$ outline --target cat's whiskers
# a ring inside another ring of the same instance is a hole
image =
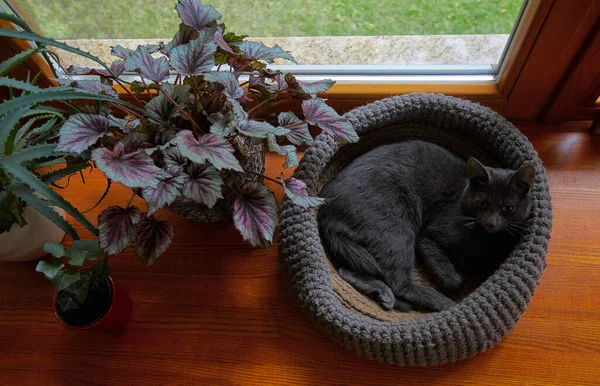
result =
[[[517,233],[523,237],[526,235],[520,230],[521,229],[515,227],[511,224],[509,223],[506,229],[509,229]]]
[[[476,225],[476,221],[469,221],[471,222],[467,222],[463,225],[469,229],[471,229]]]
[[[518,240],[517,234],[516,236],[511,229],[507,226],[508,227],[503,228],[503,230],[507,231],[511,236]]]

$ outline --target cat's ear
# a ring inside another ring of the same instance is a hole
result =
[[[475,158],[471,157],[467,163],[467,167],[468,177],[471,184],[487,184],[489,181],[489,175],[484,165]]]
[[[514,173],[509,182],[509,186],[516,191],[519,195],[523,196],[527,194],[531,188],[535,178],[535,167],[528,165],[522,167]]]

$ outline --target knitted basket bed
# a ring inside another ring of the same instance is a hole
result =
[[[545,170],[531,143],[511,123],[487,108],[471,102],[447,96],[428,94],[408,94],[381,100],[348,112],[345,116],[362,138],[358,143],[342,146],[328,133],[321,133],[305,153],[294,175],[305,182],[311,195],[317,195],[325,184],[342,168],[359,155],[381,144],[416,138],[436,143],[464,158],[475,156],[489,164],[515,169],[527,162],[536,167],[536,178],[532,190],[533,206],[531,218],[524,235],[499,269],[471,292],[467,294],[450,310],[433,313],[404,313],[382,310],[373,302],[357,292],[340,278],[331,267],[319,237],[315,209],[304,209],[285,198],[282,206],[279,235],[280,264],[288,285],[315,324],[340,344],[355,353],[375,360],[403,365],[434,365],[466,359],[493,346],[512,328],[525,310],[535,290],[546,264],[546,255],[551,229],[551,205]]]

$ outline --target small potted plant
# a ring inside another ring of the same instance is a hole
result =
[[[56,290],[53,300],[54,314],[59,323],[68,329],[77,330],[87,330],[94,329],[106,333],[117,335],[121,335],[125,332],[132,313],[133,305],[128,293],[114,283],[110,275],[111,270],[108,265],[108,257],[103,258],[90,268],[84,269],[78,268],[87,260],[96,260],[104,255],[96,240],[75,240],[71,247],[65,250],[62,244],[45,244],[45,251],[51,254],[54,259],[50,263],[43,260],[39,262],[37,269],[56,285]]]
[[[0,250],[5,252],[0,259],[15,261],[37,259],[49,253],[53,256],[51,261],[41,260],[35,269],[43,273],[56,288],[54,303],[56,316],[60,323],[71,328],[95,328],[112,332],[122,332],[131,313],[131,301],[127,293],[116,285],[109,276],[108,261],[101,250],[97,240],[81,240],[74,228],[63,216],[67,213],[95,237],[99,231],[83,214],[60,195],[59,191],[68,187],[71,176],[78,175],[84,180],[83,171],[94,166],[87,153],[78,154],[57,150],[59,130],[68,116],[81,110],[76,101],[104,101],[125,106],[128,104],[101,90],[88,89],[81,91],[68,86],[41,88],[35,85],[39,75],[22,80],[11,78],[10,72],[31,55],[41,54],[48,58],[52,53],[43,42],[47,41],[68,49],[77,50],[34,34],[23,21],[11,15],[0,13],[0,18],[21,27],[23,31],[12,29],[0,29],[0,36],[40,39],[38,47],[20,53],[0,64],[0,87],[7,91],[0,105]],[[65,250],[60,242],[66,233],[73,240],[71,248]],[[60,106],[64,108],[48,106],[48,101]]]
[[[96,228],[76,209],[54,190],[64,188],[61,181],[92,167],[89,156],[56,151],[58,132],[71,108],[64,104],[66,110],[48,106],[44,102],[84,99],[104,99],[104,95],[77,92],[68,87],[39,88],[36,84],[40,74],[21,80],[10,78],[10,73],[26,59],[34,54],[50,55],[50,51],[43,45],[16,55],[0,63],[0,86],[7,97],[0,102],[0,261],[23,261],[36,259],[46,255],[42,248],[46,242],[60,242],[66,233],[77,239],[75,231],[64,218],[65,211],[94,233]],[[1,18],[26,26],[23,22],[11,15],[1,14]],[[17,33],[11,29],[2,29],[8,33]]]

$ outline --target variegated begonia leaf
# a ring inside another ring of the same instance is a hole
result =
[[[57,151],[77,153],[78,154],[86,150],[104,135],[109,126],[109,122],[107,118],[101,115],[89,114],[74,114],[67,119],[60,129],[59,136],[59,142],[57,147]]]
[[[137,225],[137,238],[135,242],[135,249],[138,256],[146,265],[150,265],[154,263],[162,253],[164,253],[171,243],[174,235],[173,227],[167,222],[163,220],[158,220],[152,215],[145,217],[143,217]]]
[[[235,225],[242,235],[245,240],[249,242],[254,246],[260,245],[267,246],[272,242],[274,231],[277,225],[277,206],[273,193],[260,183],[249,184],[244,186],[240,195],[234,202],[234,212],[233,216]]]
[[[193,162],[200,164],[208,162],[219,170],[224,169],[230,169],[242,172],[243,170],[239,162],[235,157],[233,148],[228,141],[216,134],[206,134],[198,138],[190,130],[184,130],[178,133],[174,141],[182,155]]]
[[[286,157],[283,166],[284,168],[288,168],[293,167],[298,165],[298,161],[295,146],[291,145],[279,145],[276,141],[276,137],[272,134],[268,134],[267,138],[269,150]]]
[[[214,22],[222,17],[220,13],[216,9],[209,5],[204,5],[198,0],[179,0],[176,9],[180,18],[185,24],[194,28],[195,30],[200,31],[208,27]]]
[[[111,63],[110,68],[110,69],[114,75],[119,76],[125,71],[125,64],[124,60],[116,60]],[[105,76],[111,75],[107,73]]]
[[[307,122],[312,125],[315,125],[328,132],[334,135],[338,141],[342,143],[357,142],[359,138],[351,124],[347,122],[344,118],[339,116],[336,112],[321,99],[318,98],[302,101],[302,109]]]
[[[247,57],[259,60],[263,60],[271,64],[276,58],[280,58],[288,60],[296,64],[296,62],[292,55],[277,45],[272,47],[268,47],[261,43],[257,42],[247,41],[236,43],[241,53]]]
[[[169,43],[165,45],[161,43],[160,51],[166,55],[169,56],[172,50],[176,47],[180,45],[185,44],[189,42],[198,38],[198,32],[193,28],[183,23],[180,23],[178,31],[174,37]]]
[[[210,132],[218,135],[224,137],[226,137],[234,133],[237,126],[232,112],[225,113],[217,112],[218,113],[211,114],[208,118],[212,124],[210,128]]]
[[[283,183],[285,195],[291,199],[294,203],[298,205],[306,208],[311,207],[315,207],[321,205],[324,201],[324,199],[319,197],[311,197],[308,193],[306,184],[301,180],[291,177],[285,181],[282,173],[280,177],[281,182]]]
[[[329,79],[324,79],[313,82],[297,81],[298,85],[302,88],[302,90],[308,94],[314,95],[318,93],[322,93],[330,89],[336,82]]]
[[[56,79],[57,82],[63,85],[69,86],[78,91],[109,95],[111,96],[118,97],[118,94],[114,88],[97,80],[82,80],[60,79]]]
[[[93,150],[91,158],[95,163],[97,168],[105,174],[107,178],[131,188],[139,187],[156,186],[160,180],[169,176],[163,170],[154,165],[152,158],[146,152],[142,150],[127,154],[119,153],[114,153],[104,147]]]
[[[132,56],[135,52],[136,51],[131,49],[120,46],[122,45],[111,46],[111,55],[125,60]]]
[[[180,152],[176,146],[172,146],[162,151],[165,165],[167,169],[173,168],[177,169],[178,168],[182,168],[187,165],[188,161]]]
[[[186,76],[193,76],[202,74],[210,71],[214,66],[214,55],[217,47],[210,33],[200,33],[198,38],[187,43],[173,48],[170,54],[170,60],[171,66],[175,69],[177,73]]]
[[[233,49],[231,48],[225,39],[220,29],[218,29],[214,35],[214,39],[219,48],[220,48],[229,53],[234,53]]]
[[[282,127],[275,127],[266,122],[262,121],[248,120],[238,127],[239,132],[248,136],[260,138],[266,138],[268,134],[281,135],[285,135],[290,131]]]
[[[133,132],[126,134],[115,146],[113,151],[117,154],[127,154],[135,152],[141,149],[144,142],[145,142],[146,138],[145,134],[138,132]]]
[[[233,74],[229,72],[211,72],[204,75],[204,79],[209,82],[214,82],[224,85],[224,94],[230,98],[237,99],[243,97],[244,93],[244,89],[240,85],[237,77]]]
[[[202,165],[192,164],[184,178],[183,191],[183,196],[199,203],[205,204],[207,207],[212,208],[219,199],[223,197],[221,191],[221,187],[223,183],[218,171],[214,167],[210,166],[207,167]]]
[[[147,187],[142,190],[142,195],[148,205],[148,215],[154,213],[155,211],[173,203],[177,197],[181,196],[181,188],[183,187],[184,177],[185,176],[179,175],[160,180],[156,186]]]
[[[150,119],[165,126],[169,126],[171,120],[180,115],[180,110],[175,106],[171,100],[161,93],[161,94],[153,98],[146,104],[145,109]],[[186,108],[188,102],[188,98],[190,87],[189,85],[184,85],[182,86],[175,86],[172,91],[168,91],[169,96],[182,108]]]
[[[113,255],[120,253],[130,244],[134,242],[136,238],[136,226],[141,219],[142,215],[137,207],[131,206],[124,208],[117,206],[110,206],[99,215],[98,221],[99,225],[98,227],[100,247],[108,254]]]
[[[237,124],[237,126],[243,126],[246,122],[248,119],[248,114],[244,109],[242,105],[236,100],[234,99],[229,98],[227,99],[231,106],[231,111]]]
[[[125,68],[129,71],[136,71],[144,78],[158,84],[161,83],[167,79],[169,75],[169,65],[165,57],[160,57],[156,58],[152,57],[149,51],[144,46],[139,46],[137,50],[132,55],[125,59]]]
[[[314,141],[309,131],[308,126],[305,122],[301,120],[292,112],[283,112],[278,115],[278,119],[279,125],[289,130],[289,132],[285,135],[287,139],[295,145],[310,144]]]

